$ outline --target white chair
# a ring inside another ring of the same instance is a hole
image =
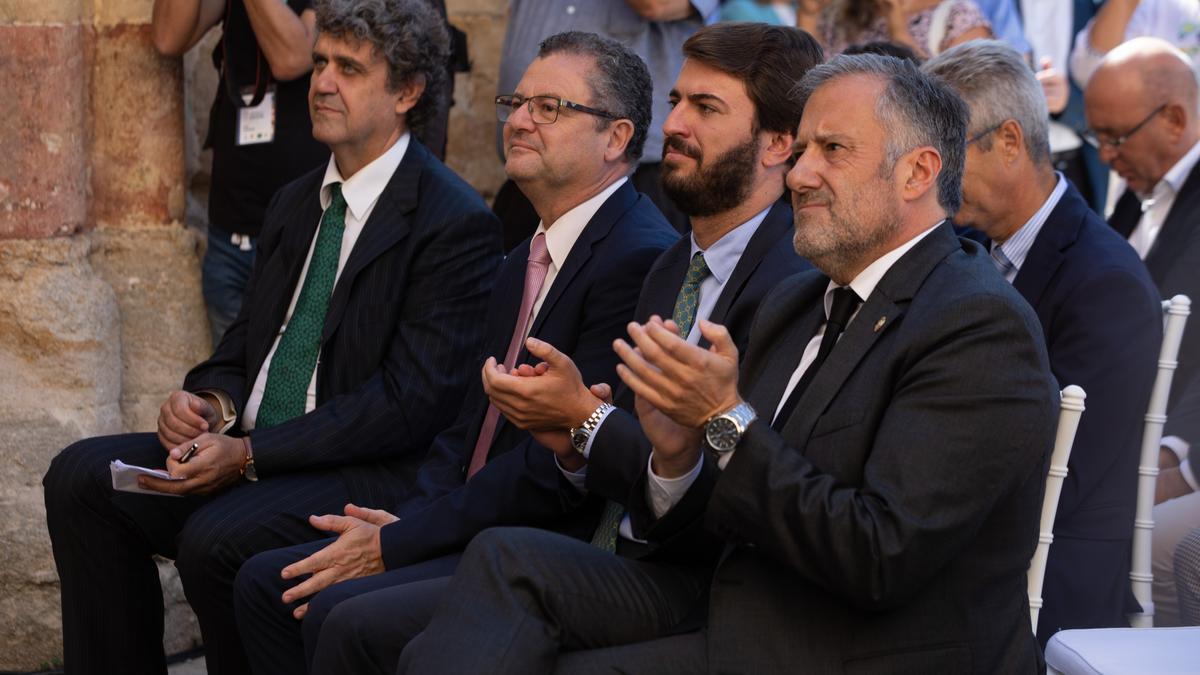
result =
[[[1163,303],[1164,315],[1163,341],[1160,350],[1157,373],[1145,419],[1138,473],[1137,499],[1132,546],[1131,579],[1133,593],[1144,611],[1129,616],[1131,626],[1139,629],[1153,626],[1154,607],[1152,597],[1152,538],[1155,485],[1158,474],[1158,459],[1170,392],[1182,337],[1190,312],[1190,299],[1184,295],[1177,295]]]
[[[1046,482],[1041,515],[1038,543],[1027,574],[1027,586],[1033,633],[1037,631],[1038,614],[1043,603],[1041,594],[1050,545],[1053,540],[1053,528],[1063,483],[1068,473],[1068,463],[1080,419],[1085,409],[1086,392],[1078,385],[1070,385],[1061,391],[1060,411],[1054,447],[1052,453]]]
[[[1151,553],[1155,484],[1158,473],[1157,465],[1168,401],[1182,335],[1190,312],[1190,299],[1183,295],[1177,295],[1164,303],[1164,333],[1158,363],[1158,369],[1145,421],[1138,474],[1137,502],[1132,547],[1131,581],[1134,594],[1143,609],[1142,613],[1130,615],[1131,628],[1068,630],[1057,632],[1047,643],[1045,654],[1048,675],[1147,675],[1200,672],[1200,657],[1196,645],[1200,644],[1200,627],[1176,628],[1153,628],[1153,615]]]

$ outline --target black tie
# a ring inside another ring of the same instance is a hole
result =
[[[782,429],[805,390],[831,351],[858,306],[862,301],[850,287],[841,287],[834,290],[830,313],[816,357],[806,370],[772,423],[772,428],[778,431]]]

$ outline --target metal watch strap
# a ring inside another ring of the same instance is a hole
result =
[[[598,406],[580,426],[569,430],[570,437],[572,438],[572,444],[575,445],[574,439],[577,433],[582,432],[589,438],[594,431],[604,415],[615,406],[605,402]],[[576,446],[576,450],[582,453],[582,448]]]

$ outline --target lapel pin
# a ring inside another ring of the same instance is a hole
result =
[[[879,332],[886,323],[886,316],[881,316],[875,323],[873,328],[874,332]]]

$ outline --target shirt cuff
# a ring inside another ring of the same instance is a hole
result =
[[[1180,475],[1189,486],[1193,492],[1200,492],[1200,482],[1198,482],[1190,464],[1190,460],[1184,460],[1179,466]]]
[[[680,501],[699,475],[703,464],[704,452],[700,453],[700,457],[695,466],[687,473],[679,477],[670,479],[657,476],[653,469],[653,451],[648,462],[648,478],[646,492],[647,499],[656,518],[661,518]]]
[[[194,392],[197,396],[202,394],[214,397],[218,403],[219,412],[222,422],[219,429],[212,432],[222,434],[226,432],[234,425],[237,415],[232,400],[226,392],[215,389],[204,389]]]
[[[1160,445],[1171,451],[1177,458],[1180,463],[1184,462],[1188,457],[1190,448],[1190,444],[1185,440],[1177,436],[1165,436],[1160,440]]]
[[[587,440],[583,449],[582,454],[585,459],[589,459],[592,446],[599,432],[600,428],[609,415],[616,409],[614,406],[605,408]]]
[[[586,464],[577,472],[570,471],[563,467],[559,461],[557,456],[555,456],[555,463],[561,474],[570,482],[572,486],[582,494],[587,494],[586,484],[587,468]]]

